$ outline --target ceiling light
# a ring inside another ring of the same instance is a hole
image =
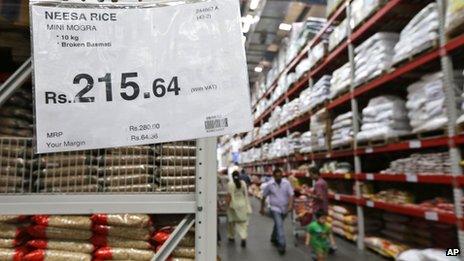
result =
[[[285,31],[290,31],[292,27],[292,25],[290,24],[282,23],[279,25],[279,29]]]
[[[252,10],[254,10],[258,7],[260,0],[251,0],[251,2],[249,8]]]
[[[259,66],[258,66],[254,68],[254,71],[258,73],[262,72],[263,70],[263,68]]]

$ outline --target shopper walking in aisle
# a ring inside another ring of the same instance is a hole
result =
[[[307,228],[306,238],[305,245],[311,246],[312,252],[315,256],[317,261],[325,261],[329,252],[331,246],[336,245],[331,231],[331,226],[327,222],[327,214],[320,210],[315,213],[315,219],[309,224]]]
[[[242,145],[242,141],[239,135],[235,134],[231,142],[232,161],[233,163],[238,164],[239,164],[240,156],[240,150]]]
[[[265,202],[266,198],[269,198],[270,212],[274,221],[274,225],[271,237],[271,242],[276,245],[280,254],[284,254],[286,249],[286,243],[284,229],[284,221],[287,215],[293,208],[293,197],[294,193],[289,181],[283,178],[283,171],[278,168],[273,171],[273,178],[266,185],[263,190],[263,196],[261,202],[261,208],[260,212],[263,216],[265,212]]]
[[[321,176],[319,170],[320,169],[315,166],[313,166],[309,168],[310,175],[315,181],[315,183],[313,189],[313,193],[314,194],[310,195],[313,199],[313,213],[316,213],[321,210],[322,211],[326,214],[328,214],[328,187],[326,182]]]
[[[241,246],[246,248],[246,243],[248,227],[248,214],[251,214],[251,206],[249,201],[247,187],[246,183],[242,180],[240,180],[240,175],[238,171],[234,171],[232,174],[232,181],[229,182],[228,185],[227,206],[228,204],[227,215],[228,218],[227,235],[230,243],[235,241],[235,232],[237,231],[241,239]]]

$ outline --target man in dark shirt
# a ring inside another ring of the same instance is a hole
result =
[[[245,170],[243,167],[240,173],[240,177],[239,175],[240,180],[243,180],[246,184],[248,188],[251,184],[251,180],[250,178],[245,171]]]
[[[326,182],[321,176],[318,168],[314,166],[309,169],[310,174],[312,178],[315,182],[313,189],[313,196],[312,194],[313,202],[313,213],[317,213],[320,210],[322,210],[324,214],[328,214],[328,187]]]

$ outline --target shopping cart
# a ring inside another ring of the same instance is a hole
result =
[[[292,229],[293,233],[294,245],[297,246],[299,242],[299,240],[305,236],[306,230],[307,225],[312,221],[312,200],[307,198],[294,198],[294,207],[292,213],[291,211]]]

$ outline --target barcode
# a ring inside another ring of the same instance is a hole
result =
[[[208,120],[205,121],[205,129],[207,130],[211,130],[228,127],[228,119],[226,118],[222,119],[218,119]]]

